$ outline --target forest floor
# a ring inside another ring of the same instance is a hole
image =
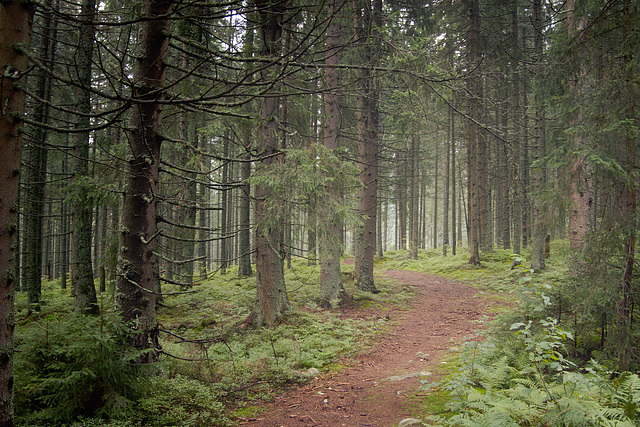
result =
[[[337,369],[321,373],[316,379],[304,385],[290,389],[268,401],[263,402],[265,411],[240,424],[252,427],[265,426],[378,426],[387,427],[396,426],[403,419],[420,417],[431,394],[420,387],[422,381],[437,382],[447,371],[447,355],[466,339],[474,339],[474,332],[482,328],[482,320],[487,314],[487,299],[471,286],[429,274],[411,271],[381,271],[377,274],[384,280],[392,280],[402,287],[409,287],[415,294],[414,300],[402,309],[391,307],[376,307],[376,315],[390,318],[389,327],[368,348],[340,361]],[[364,316],[362,309],[352,306],[343,308],[341,315],[352,317]],[[372,312],[368,308],[365,315],[370,316]]]

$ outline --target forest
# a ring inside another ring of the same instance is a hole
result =
[[[428,423],[440,425],[635,425],[640,419],[640,328],[635,310],[639,280],[635,260],[638,214],[640,127],[640,3],[630,0],[232,0],[2,0],[0,14],[0,425],[190,426],[235,425],[282,386],[308,381],[307,369],[327,369],[345,354],[372,343],[387,326],[365,312],[370,307],[390,307],[392,313],[410,304],[410,296],[380,276],[381,269],[426,271],[468,283],[492,294],[499,311],[483,339],[459,354],[456,371],[426,391],[448,403]],[[366,314],[346,319],[335,313],[355,305]]]

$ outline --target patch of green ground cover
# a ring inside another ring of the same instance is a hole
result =
[[[137,403],[128,406],[126,419],[112,419],[108,413],[102,418],[83,418],[77,425],[105,426],[230,425],[233,418],[250,416],[259,399],[273,395],[281,386],[309,379],[314,373],[311,369],[340,369],[337,359],[367,345],[375,335],[389,326],[389,322],[380,313],[380,307],[402,307],[411,296],[412,292],[391,281],[379,280],[380,294],[375,295],[356,291],[349,265],[344,267],[345,288],[351,299],[363,311],[355,318],[349,318],[340,310],[320,310],[316,303],[319,293],[319,265],[308,266],[306,260],[293,260],[293,268],[285,270],[291,308],[279,326],[271,331],[266,329],[238,331],[236,325],[249,314],[255,299],[255,277],[239,278],[233,268],[224,276],[216,275],[192,287],[184,294],[166,295],[158,313],[163,354],[157,368],[161,374],[145,381],[141,377],[139,395],[126,397]],[[74,301],[70,289],[59,290],[59,281],[43,282],[41,312],[27,317],[26,294],[17,294],[16,309],[19,319],[15,337],[18,343],[54,316],[58,319],[71,319]],[[111,313],[113,309],[113,292],[106,292],[99,296],[104,313]],[[86,343],[84,328],[76,328],[67,338],[71,342]],[[38,373],[32,370],[17,384],[31,384]],[[171,293],[182,291],[178,286],[164,285],[163,292]],[[47,425],[47,415],[42,413],[37,425]],[[73,322],[81,325],[84,321],[74,318]],[[105,329],[104,339],[111,339]],[[36,425],[33,417],[28,425]],[[53,406],[48,413],[56,414]],[[68,362],[59,361],[62,367]]]
[[[494,250],[488,253],[481,253],[481,266],[468,265],[468,251],[461,251],[455,256],[442,257],[441,250],[432,250],[420,251],[418,260],[410,260],[406,251],[388,251],[384,260],[377,267],[381,269],[406,269],[440,275],[444,277],[468,283],[480,288],[483,300],[496,300],[495,308],[491,311],[498,313],[489,323],[489,327],[482,333],[487,336],[486,340],[499,342],[505,345],[502,355],[507,354],[506,348],[511,348],[512,359],[517,360],[527,356],[521,342],[516,342],[513,337],[513,331],[509,331],[509,325],[529,315],[543,316],[547,311],[545,304],[559,297],[567,280],[568,249],[566,241],[554,241],[551,248],[551,258],[546,260],[547,268],[540,272],[529,271],[530,251],[526,251],[521,254],[514,254],[506,250]],[[430,415],[438,415],[437,421],[448,425],[448,418],[453,417],[460,423],[461,409],[452,403],[460,399],[459,390],[473,389],[473,380],[468,372],[476,373],[481,369],[474,361],[480,362],[479,348],[484,345],[482,341],[465,343],[463,353],[450,353],[450,358],[445,365],[441,365],[437,368],[444,377],[442,381],[434,384],[430,380],[423,383],[424,393],[429,395],[424,405],[415,412],[425,419]],[[484,361],[490,366],[498,360]],[[506,300],[509,306],[503,305]]]
[[[434,424],[451,426],[512,425],[636,425],[640,415],[640,380],[635,373],[616,374],[594,359],[575,358],[577,352],[574,334],[569,333],[575,328],[575,315],[563,313],[562,307],[572,284],[568,274],[569,259],[566,241],[557,241],[552,244],[551,258],[546,260],[546,270],[538,272],[530,271],[527,254],[511,268],[514,256],[503,250],[482,255],[482,274],[463,274],[456,278],[482,287],[486,291],[508,296],[509,305],[495,316],[484,333],[486,339],[465,343],[463,353],[451,355],[457,358],[457,362],[439,385],[427,383],[429,397],[417,413]],[[597,341],[597,336],[581,330],[583,347],[591,340]],[[563,317],[564,325],[554,317]],[[418,271],[427,266],[426,261]]]
[[[309,369],[330,369],[338,358],[365,346],[374,335],[389,326],[386,318],[367,314],[367,307],[402,306],[411,296],[410,292],[391,281],[379,281],[380,295],[357,292],[347,266],[344,273],[345,289],[354,303],[364,310],[361,316],[351,319],[341,314],[341,310],[320,310],[316,304],[319,294],[319,265],[307,265],[307,261],[293,259],[292,268],[285,271],[291,308],[278,327],[272,330],[264,329],[239,332],[236,327],[249,313],[255,298],[255,278],[238,278],[233,268],[224,276],[216,276],[196,287],[194,292],[165,298],[165,307],[159,311],[160,324],[171,334],[163,334],[162,349],[173,356],[165,359],[164,370],[168,378],[179,376],[215,385],[227,406],[236,408],[236,416],[242,416],[245,407],[252,408],[255,398],[268,396],[283,385],[309,379]]]

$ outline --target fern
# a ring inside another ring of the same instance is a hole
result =
[[[520,340],[520,353],[526,354],[528,362],[525,366],[515,367],[523,359],[515,354],[503,355],[503,346],[494,341],[473,348],[473,357],[467,357],[459,373],[452,377],[451,384],[445,387],[453,392],[450,409],[456,414],[448,419],[437,417],[432,418],[445,425],[485,426],[537,425],[554,426],[634,426],[640,416],[640,379],[637,374],[623,373],[611,380],[611,374],[595,362],[583,371],[578,371],[575,364],[564,357],[564,340],[571,337],[560,329],[554,319],[544,319],[539,322],[540,327],[534,327],[533,322],[513,324],[512,329]]]

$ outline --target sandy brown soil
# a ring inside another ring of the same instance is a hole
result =
[[[472,287],[432,275],[409,271],[385,271],[380,274],[401,284],[410,286],[416,294],[415,300],[404,310],[385,311],[390,314],[392,327],[371,347],[343,362],[347,367],[339,372],[325,373],[304,386],[290,390],[275,398],[273,402],[265,402],[266,411],[255,418],[242,423],[251,427],[268,426],[395,426],[403,419],[416,416],[421,400],[428,398],[427,394],[419,389],[421,379],[433,380],[435,376],[421,376],[420,373],[432,373],[449,349],[481,326],[474,321],[480,318],[483,310],[483,302]]]

